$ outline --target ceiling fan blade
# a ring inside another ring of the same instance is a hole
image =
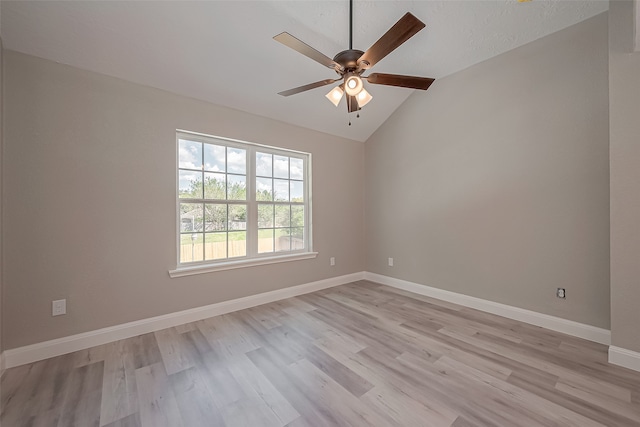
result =
[[[373,73],[366,77],[365,77],[369,83],[394,86],[417,89],[427,90],[431,84],[436,80],[434,79],[421,77],[379,73]]]
[[[418,32],[425,27],[425,24],[408,11],[404,16],[364,53],[358,60],[358,70],[369,69],[386,56]]]
[[[288,47],[293,49],[300,53],[329,68],[338,70],[342,70],[342,66],[337,63],[330,58],[303,42],[290,34],[286,32],[284,32],[273,37],[273,39],[283,44]]]
[[[352,96],[346,95],[346,100],[347,104],[348,112],[349,113],[360,110],[360,108],[358,104],[356,96]]]
[[[341,79],[324,79],[326,80],[319,81],[295,88],[277,93],[283,96],[288,96],[292,95],[312,89],[320,87],[336,82]]]

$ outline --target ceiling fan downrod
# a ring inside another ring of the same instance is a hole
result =
[[[353,0],[350,0],[350,4],[349,15],[350,16],[349,23],[349,50],[353,50],[353,42],[352,44],[353,38]]]

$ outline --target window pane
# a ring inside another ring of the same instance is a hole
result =
[[[228,256],[229,258],[246,256],[246,231],[237,231],[235,232],[229,232],[228,235],[229,240],[228,245],[229,251]]]
[[[227,257],[227,235],[226,231],[221,233],[205,233],[205,260],[223,259]]]
[[[289,201],[289,180],[284,180],[274,179],[274,189],[275,201]]]
[[[228,200],[246,200],[246,177],[237,175],[227,175],[228,195]]]
[[[290,184],[291,194],[290,192],[291,201],[296,202],[303,202],[304,200],[304,186],[302,181],[291,181]]]
[[[202,204],[190,203],[180,203],[180,228],[181,232],[193,232],[202,231],[203,223],[203,209]]]
[[[304,241],[304,229],[302,228],[292,228],[291,231],[291,250],[298,250],[303,249],[305,248]]]
[[[229,230],[246,230],[247,213],[247,209],[246,205],[229,205],[228,213],[229,217],[229,221],[228,226]]]
[[[225,186],[226,188],[226,178],[225,174],[221,173],[204,173],[205,177],[204,178],[205,183],[204,188],[204,199],[218,199],[222,200],[226,199]]]
[[[275,227],[290,227],[290,206],[288,205],[285,206],[279,205],[275,207]]]
[[[180,239],[180,258],[182,263],[188,262],[203,261],[203,233],[193,233],[191,234],[181,234]]]
[[[276,237],[275,240],[275,251],[291,251],[290,236],[290,228],[285,229],[276,229],[275,232]]]
[[[295,206],[291,206],[291,226],[294,227],[303,227],[304,225],[304,206],[300,206],[296,205]]]
[[[261,176],[268,177],[272,177],[272,156],[271,154],[256,152],[256,175]]]
[[[179,168],[196,169],[202,169],[202,143],[198,142],[179,139]]]
[[[179,198],[185,198],[202,199],[202,172],[187,171],[179,170]]]
[[[273,162],[274,177],[288,179],[289,177],[289,157],[274,155]]]
[[[273,180],[269,178],[256,178],[256,201],[273,201]]]
[[[208,171],[217,172],[225,172],[225,147],[216,145],[208,144],[204,144],[204,169]]]
[[[301,159],[291,158],[290,161],[290,178],[292,179],[303,180],[304,178],[304,161]]]
[[[258,231],[258,252],[263,253],[274,252],[274,244],[273,240],[274,236],[274,229],[263,229]]]
[[[231,173],[242,174],[246,174],[246,150],[237,148],[227,147],[227,172]]]
[[[270,204],[264,205],[260,204],[262,205],[258,205],[258,228],[273,228],[274,220],[274,205]]]
[[[221,231],[226,230],[227,224],[227,205],[219,204],[205,204],[205,230],[203,230],[207,232],[216,231]]]

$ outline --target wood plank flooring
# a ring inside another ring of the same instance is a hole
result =
[[[640,373],[608,364],[605,346],[500,317],[369,282],[361,281],[88,349],[8,370],[1,379],[1,427],[72,426],[88,427],[309,426],[427,426],[431,427],[516,426],[640,426]]]

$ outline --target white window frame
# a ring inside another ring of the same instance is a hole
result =
[[[168,272],[171,277],[178,277],[224,270],[314,258],[318,255],[313,251],[312,228],[311,186],[312,168],[311,153],[309,153],[216,136],[209,135],[183,130],[176,130],[176,163],[175,167],[176,179],[175,199],[176,203],[176,268]],[[227,204],[242,203],[247,205],[247,256],[241,257],[228,258],[221,260],[208,260],[184,263],[180,262],[180,234],[181,227],[180,220],[180,203],[186,200],[179,197],[179,177],[180,173],[179,154],[179,139],[187,139],[199,142],[245,149],[247,154],[246,169],[246,189],[247,197],[246,201],[228,201]],[[304,248],[297,250],[263,253],[258,253],[258,202],[256,198],[255,186],[256,178],[256,152],[260,152],[302,159],[304,163]]]

